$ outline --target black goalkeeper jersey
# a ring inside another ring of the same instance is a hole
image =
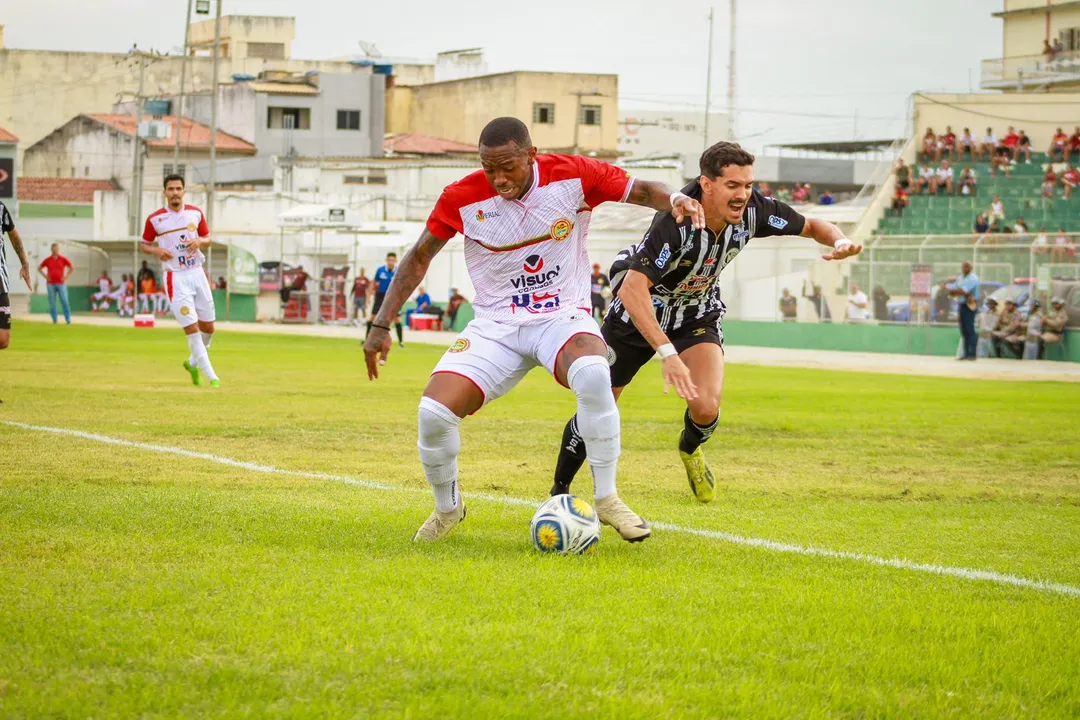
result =
[[[755,189],[744,208],[742,220],[738,225],[727,225],[718,235],[707,229],[695,231],[689,218],[677,224],[670,212],[658,212],[642,241],[618,254],[611,268],[612,291],[617,295],[628,270],[636,270],[647,276],[652,283],[651,293],[657,319],[662,329],[668,332],[716,313],[722,314],[724,310],[718,279],[719,274],[753,238],[783,235],[798,235],[804,230],[805,218],[785,203],[765,197]],[[610,321],[630,323],[630,316],[617,298],[610,307],[606,317]],[[681,191],[700,202],[702,195],[700,183],[696,180]]]

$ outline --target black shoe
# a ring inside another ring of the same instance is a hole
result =
[[[570,486],[555,482],[552,487],[550,494],[552,497],[565,494],[570,494]]]

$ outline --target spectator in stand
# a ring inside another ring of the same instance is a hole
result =
[[[894,196],[891,207],[893,216],[902,217],[904,209],[908,206],[908,193],[903,187],[897,184],[894,189]]]
[[[1080,183],[1080,172],[1074,166],[1067,165],[1061,177],[1065,200],[1069,200],[1073,191]]]
[[[919,175],[919,192],[925,189],[932,193],[935,186],[934,182],[936,177],[935,169],[930,164],[925,164],[920,168]]]
[[[1064,299],[1060,297],[1056,297],[1051,300],[1052,312],[1044,316],[1041,338],[1044,348],[1046,344],[1055,344],[1061,342],[1068,319]]]
[[[946,281],[941,281],[934,294],[932,303],[933,309],[933,321],[943,323],[948,321],[951,307],[950,296]]]
[[[1053,42],[1053,48],[1056,56],[1060,56],[1065,50],[1064,45],[1060,37],[1057,37]]]
[[[951,129],[951,126],[947,126],[945,133],[938,138],[938,158],[945,156],[951,160],[955,159],[956,136]]]
[[[954,171],[950,166],[948,160],[942,160],[939,168],[935,171],[935,175],[931,183],[931,195],[936,195],[938,190],[944,187],[947,195],[953,195],[953,189]]]
[[[1001,141],[1001,145],[1009,151],[1011,161],[1015,161],[1018,152],[1020,141],[1020,135],[1018,134],[1013,126],[1009,126],[1006,134]]]
[[[154,311],[155,304],[155,296],[157,292],[156,283],[153,274],[145,275],[140,271],[139,290],[138,298],[139,302],[139,311],[143,313],[150,313]]]
[[[831,312],[827,303],[824,299],[819,285],[812,284],[812,290],[811,295],[807,293],[805,280],[804,280],[801,293],[804,298],[808,299],[821,321],[825,323],[831,323]]]
[[[792,194],[790,190],[785,186],[781,186],[776,199],[789,204],[792,200]]]
[[[1055,50],[1048,39],[1044,39],[1043,47],[1041,51],[1045,65],[1051,65],[1055,59],[1056,54]]]
[[[367,314],[367,302],[371,280],[366,275],[366,269],[361,267],[349,292],[353,295],[354,317],[354,324],[359,325],[361,318],[366,320]]]
[[[1045,226],[1041,226],[1038,234],[1033,241],[1032,246],[1033,251],[1035,254],[1044,255],[1050,252],[1049,240]]]
[[[998,167],[1001,167],[1007,178],[1011,173],[1011,164],[1013,152],[1013,148],[1019,144],[1019,137],[1013,128],[1009,127],[1007,133],[994,150],[990,160],[991,165],[990,170],[991,175],[996,176]]]
[[[1019,141],[1014,152],[1014,162],[1017,161],[1021,152],[1025,154],[1025,163],[1029,165],[1031,161],[1032,147],[1030,139],[1025,130],[1022,128],[1019,132]]]
[[[1026,240],[1029,231],[1025,221],[1024,221],[1023,217],[1018,217],[1013,226],[1012,231],[1019,236],[1017,240]]]
[[[977,323],[977,332],[978,336],[976,354],[977,358],[991,358],[993,348],[992,337],[998,321],[997,301],[991,297],[986,300],[985,308],[978,314]]]
[[[928,127],[922,141],[922,146],[921,155],[924,163],[936,162],[939,158],[939,152],[937,138],[932,129]]]
[[[905,190],[909,189],[910,183],[911,171],[911,167],[906,165],[901,157],[894,168],[894,173],[896,176],[896,181],[897,185]]]
[[[982,161],[982,157],[990,158],[993,154],[998,145],[998,141],[991,128],[987,126],[986,132],[979,145],[978,150],[978,161]]]
[[[1068,161],[1068,147],[1069,139],[1060,126],[1056,131],[1052,138],[1048,153],[1050,162],[1054,162],[1057,155],[1061,155],[1061,161]]]
[[[779,301],[779,306],[783,322],[795,322],[797,319],[797,300],[790,292],[788,288],[782,289],[782,295]]]
[[[761,182],[758,188],[759,192],[766,198],[772,198],[773,196],[771,187],[768,182]]]
[[[1062,263],[1067,262],[1069,256],[1075,254],[1075,250],[1069,239],[1063,226],[1054,240],[1054,245],[1051,252],[1051,262],[1056,263]]]
[[[1026,335],[1026,326],[1014,299],[1010,297],[1005,300],[1005,308],[999,315],[992,334],[993,349],[996,356],[1002,356],[1001,348],[1003,343],[1008,344],[1018,358],[1022,350],[1022,343]]]
[[[803,204],[807,202],[809,198],[809,185],[801,185],[796,183],[792,191],[792,203],[797,204]]]
[[[869,302],[865,293],[861,291],[857,284],[852,284],[848,297],[847,310],[847,318],[848,322],[861,322],[869,319],[870,315],[868,308]]]
[[[156,286],[156,277],[154,272],[148,265],[148,261],[142,261],[142,265],[137,274],[136,279],[137,286],[141,288],[143,280],[148,277],[154,280]]]
[[[835,199],[829,190],[825,190],[819,198],[818,204],[823,205],[832,205],[835,203]]]
[[[51,246],[51,254],[39,264],[39,272],[46,278],[50,313],[53,323],[57,324],[57,300],[61,303],[66,324],[70,324],[70,305],[66,283],[75,268],[69,259],[59,253],[59,245],[54,242]]]
[[[992,222],[995,220],[1005,220],[1005,207],[1003,202],[998,195],[995,194],[992,199],[989,212],[987,216]]]
[[[1052,167],[1049,167],[1047,172],[1041,185],[1041,197],[1044,199],[1050,199],[1055,196],[1056,184],[1056,175],[1053,171]]]
[[[1029,313],[1026,322],[1026,333],[1023,345],[1023,360],[1037,360],[1041,353],[1041,336],[1043,328],[1043,316],[1041,312],[1041,304],[1039,300],[1033,299],[1030,305]]]
[[[1080,126],[1076,126],[1074,129],[1074,133],[1068,138],[1068,147],[1070,155],[1074,152],[1080,160]]]
[[[969,158],[973,163],[976,159],[977,143],[971,133],[969,128],[965,127],[957,143],[957,159],[962,160],[964,151],[969,152]]]
[[[890,297],[882,285],[877,285],[874,289],[872,294],[874,311],[873,312],[874,319],[880,321],[886,321],[889,319],[888,314],[888,309],[887,305]]]
[[[969,165],[962,170],[959,178],[960,186],[960,194],[964,196],[970,196],[974,197],[976,193],[977,178],[976,171]]]
[[[973,226],[974,241],[977,241],[988,233],[991,228],[985,213],[979,213],[976,217]]]
[[[453,330],[456,323],[456,319],[461,305],[466,302],[466,298],[459,292],[458,288],[452,288],[448,303],[447,313],[449,320],[448,330]]]
[[[215,284],[214,289],[220,290],[224,291],[227,290],[227,281],[223,276],[219,276]]]

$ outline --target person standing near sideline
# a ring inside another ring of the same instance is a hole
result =
[[[353,296],[354,316],[354,322],[358,323],[361,318],[367,319],[367,303],[370,280],[366,275],[366,269],[361,267],[350,291]]]
[[[70,324],[70,305],[66,283],[73,271],[74,266],[69,259],[59,253],[59,245],[54,242],[51,246],[51,254],[41,262],[38,269],[47,282],[48,298],[51,318],[54,324],[58,322],[57,309],[57,299],[61,303],[66,324]]]
[[[374,318],[381,309],[390,286],[394,277],[397,260],[397,253],[389,252],[386,256],[386,264],[378,268],[375,273],[373,286],[374,294],[374,299],[371,309],[372,319],[367,322],[366,329],[367,334],[370,335]],[[396,315],[393,323],[400,348],[404,347],[402,326],[400,316]]]
[[[4,240],[5,233],[9,237],[21,263],[19,275],[32,291],[32,285],[28,259],[22,241],[9,212],[4,204],[0,201],[0,349],[6,349],[10,343],[11,311],[9,294],[10,284]]]
[[[591,287],[591,312],[595,315],[598,322],[603,321],[607,303],[604,293],[606,289],[610,287],[610,282],[608,277],[602,272],[600,263],[594,263],[592,267],[592,274],[590,279]]]
[[[458,288],[451,288],[451,293],[448,304],[447,314],[449,321],[448,330],[453,330],[456,322],[457,315],[461,305],[466,302],[466,298],[460,293]]]
[[[957,297],[959,301],[959,323],[964,349],[964,356],[956,359],[972,361],[976,360],[978,336],[975,327],[976,310],[978,306],[979,297],[979,279],[972,271],[972,264],[966,261],[962,263],[962,274],[956,280],[954,289],[948,291],[950,296]]]

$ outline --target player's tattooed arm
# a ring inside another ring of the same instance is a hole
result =
[[[398,315],[402,307],[423,280],[434,257],[445,245],[447,241],[434,236],[429,230],[425,229],[418,240],[409,250],[398,265],[379,312],[374,321],[374,325],[389,326]]]
[[[31,290],[32,286],[30,271],[30,264],[24,248],[20,234],[16,229],[12,228],[8,235],[12,245],[21,263],[20,276]]]
[[[834,224],[820,219],[807,218],[803,229],[800,234],[804,237],[812,238],[819,243],[833,248],[832,252],[826,254],[821,257],[826,260],[838,260],[861,253],[862,245],[853,243],[845,237],[843,232]]]
[[[665,183],[653,181],[647,181],[635,178],[626,202],[650,208],[658,211],[671,213],[677,223],[681,223],[688,216],[697,230],[705,227],[704,211],[699,202],[678,191]]]

